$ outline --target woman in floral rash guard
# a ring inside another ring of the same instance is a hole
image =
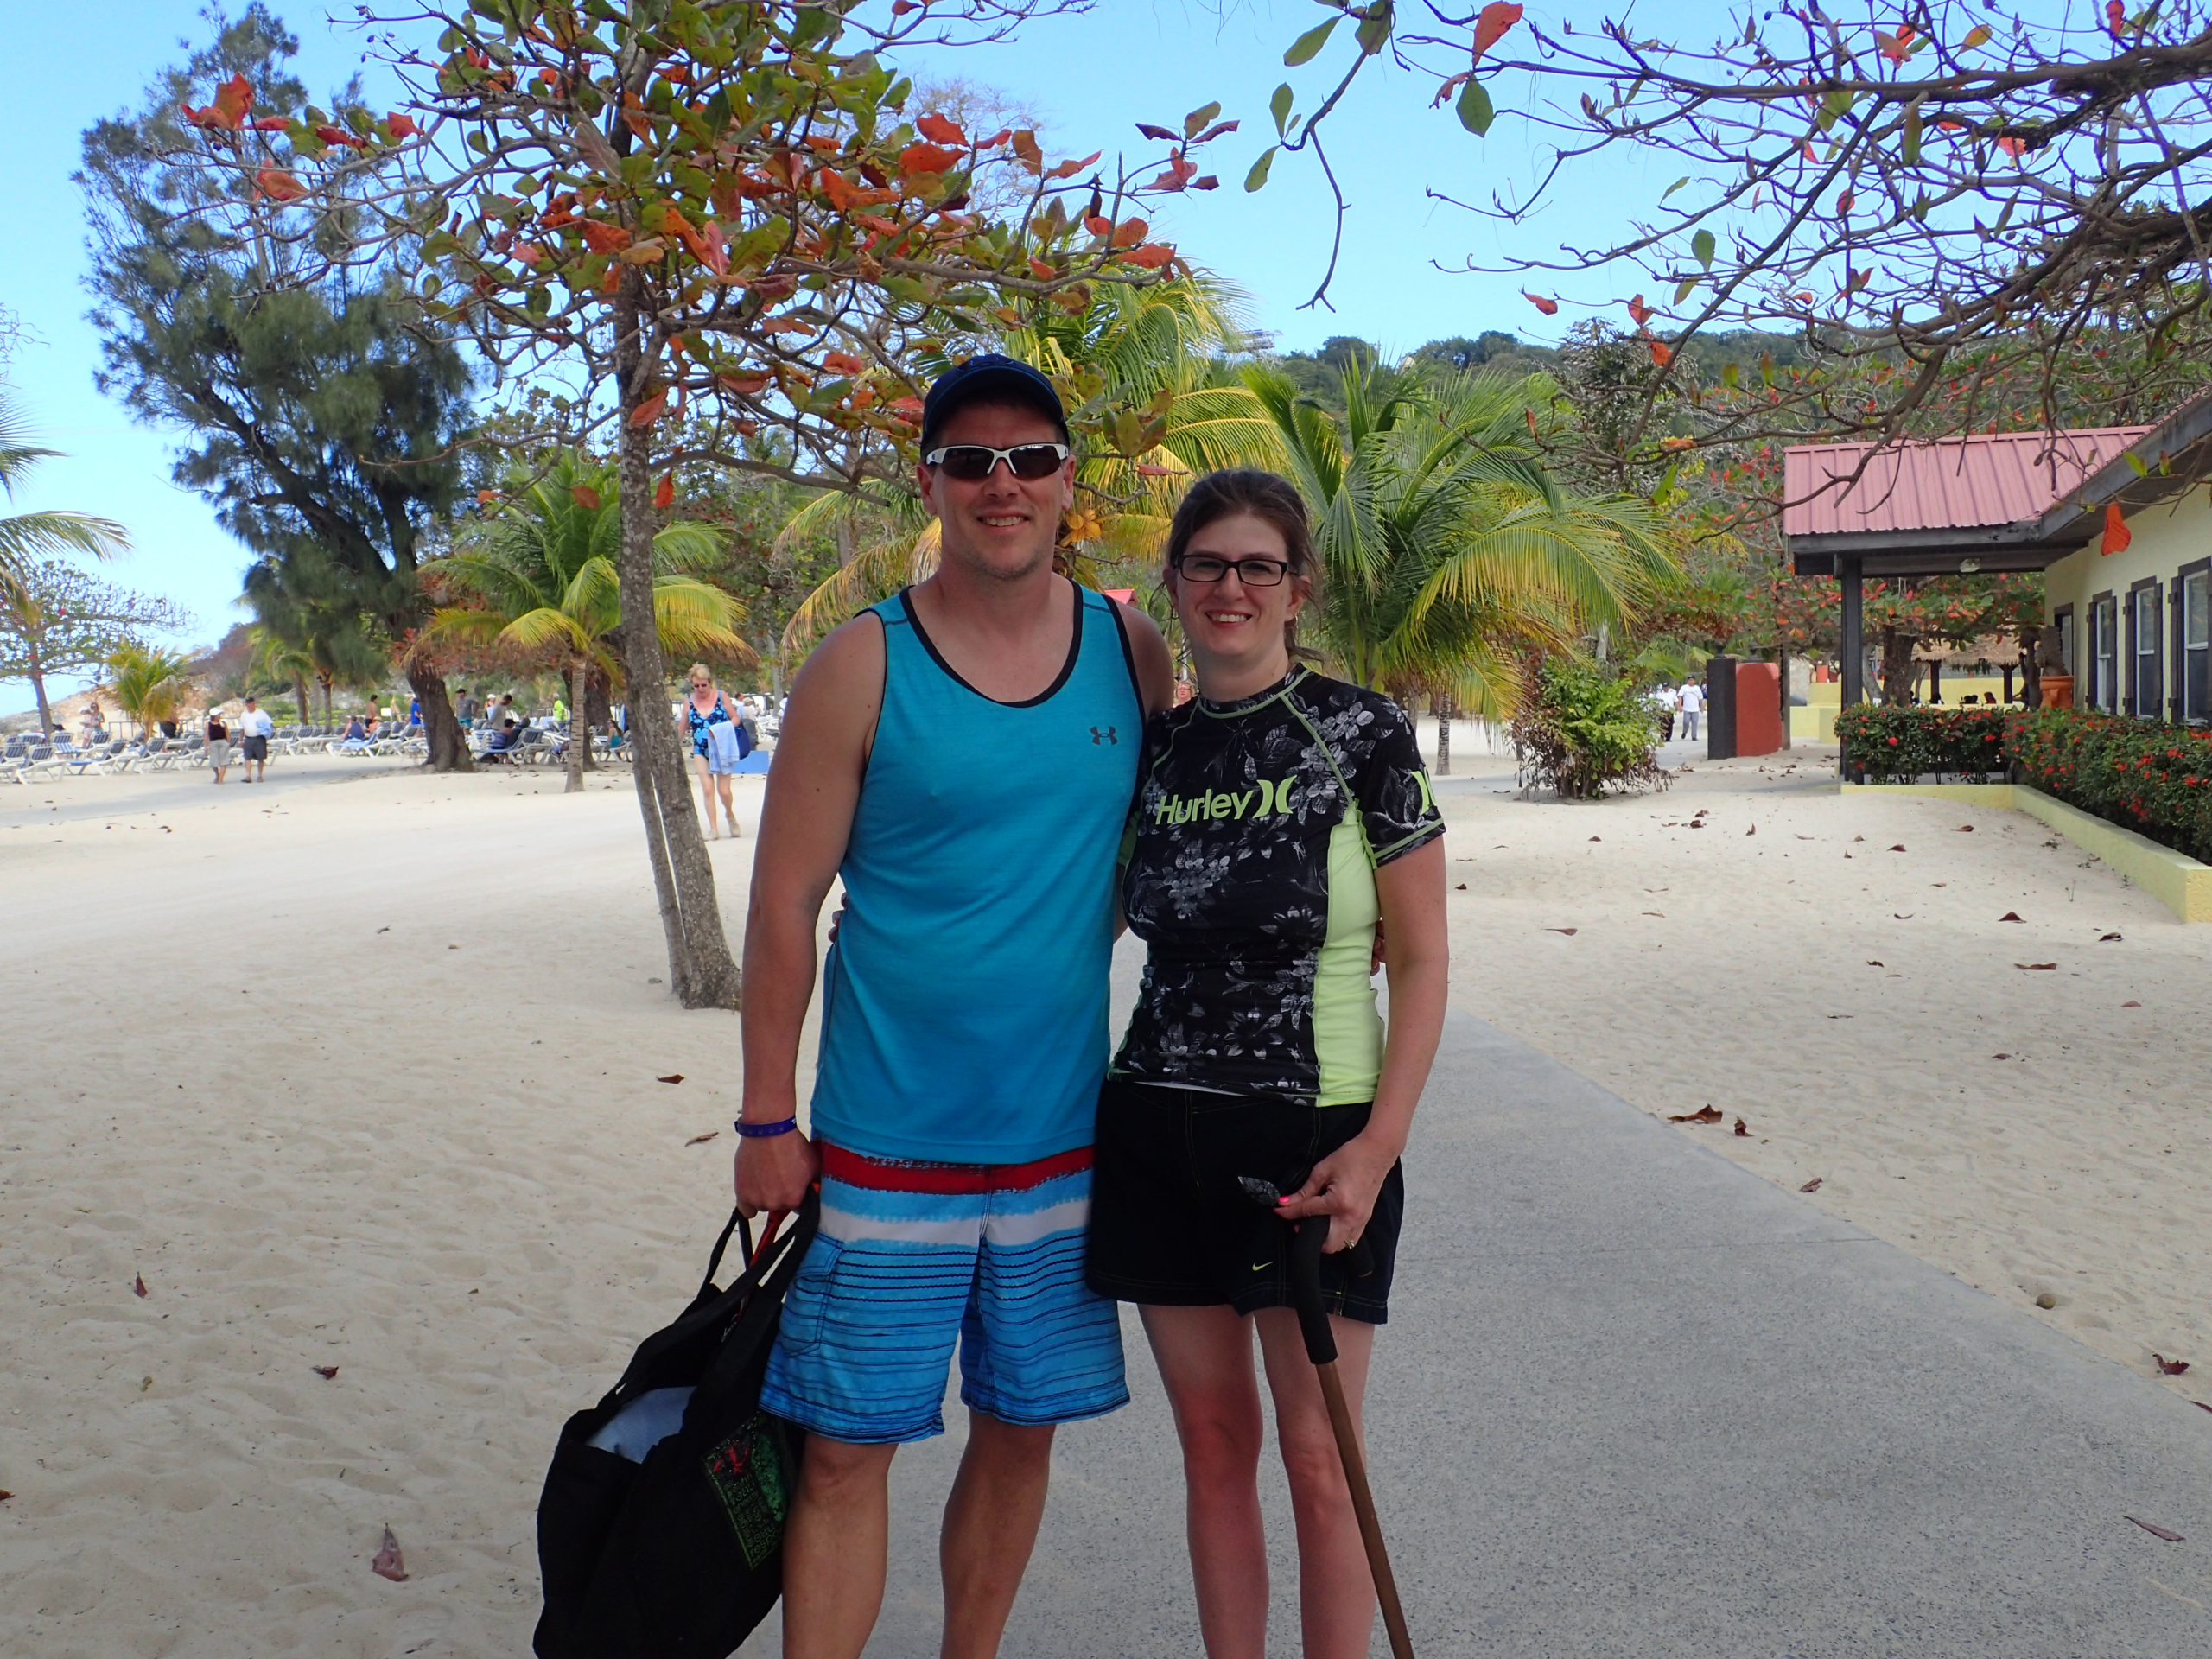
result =
[[[1101,1096],[1087,1275],[1094,1290],[1138,1304],[1179,1424],[1188,1482],[1188,1523],[1202,1631],[1211,1659],[1262,1654],[1268,1586],[1256,1477],[1263,1429],[1254,1344],[1263,1359],[1296,1514],[1306,1659],[1364,1659],[1375,1597],[1325,1406],[1291,1308],[1286,1218],[1329,1217],[1322,1283],[1355,1411],[1387,1301],[1404,1196],[1398,1161],[1440,1032],[1447,978],[1441,821],[1408,717],[1389,698],[1294,664],[1293,628],[1317,575],[1303,505],[1293,486],[1269,474],[1235,471],[1203,478],[1188,493],[1170,531],[1167,579],[1195,666],[1198,696],[1148,723],[1122,880],[1122,912],[1149,951],[1140,1000]],[[1386,1031],[1370,979],[1379,932],[1387,942],[1391,1014]],[[1291,1196],[1271,1215],[1247,1197],[1238,1178],[1262,1177]]]

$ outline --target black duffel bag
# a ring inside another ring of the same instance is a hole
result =
[[[716,1241],[701,1289],[682,1317],[641,1344],[619,1383],[594,1406],[566,1422],[550,1465],[537,1512],[544,1607],[532,1641],[538,1659],[726,1659],[774,1605],[781,1592],[781,1539],[803,1446],[803,1432],[760,1409],[760,1386],[785,1294],[818,1225],[819,1198],[810,1195],[791,1224],[753,1253],[749,1232],[735,1212]],[[726,1289],[714,1283],[732,1232],[739,1231],[747,1265]]]

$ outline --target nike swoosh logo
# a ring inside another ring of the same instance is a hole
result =
[[[1251,1271],[1262,1271],[1272,1265],[1272,1262],[1263,1262],[1257,1263],[1252,1264]]]

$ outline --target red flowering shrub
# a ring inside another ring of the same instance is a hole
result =
[[[2072,804],[2201,860],[2212,863],[2212,732],[2077,710],[2044,710],[2012,715],[2005,745],[2018,766],[2020,779]]]
[[[1860,703],[1840,710],[1836,725],[1847,772],[1884,780],[1908,781],[1929,774],[1984,780],[2003,778],[2008,763],[2005,711],[1997,708],[1891,707]]]

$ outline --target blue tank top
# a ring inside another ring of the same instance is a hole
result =
[[[844,912],[828,963],[811,1127],[830,1142],[872,1156],[984,1164],[1021,1163],[1090,1144],[1108,1050],[1108,986],[1116,858],[1134,793],[1143,721],[1130,649],[1114,602],[1071,582],[1077,616],[1066,664],[1046,691],[1021,703],[999,703],[968,686],[938,655],[905,592],[874,607],[884,625],[886,662],[883,702],[842,865]]]

